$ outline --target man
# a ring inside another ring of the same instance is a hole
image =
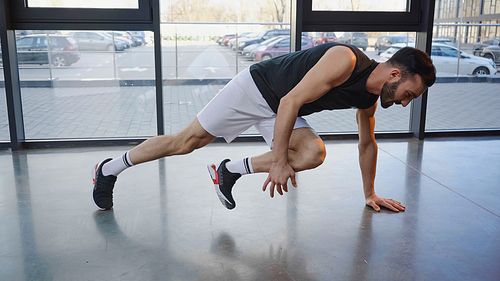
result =
[[[375,194],[374,185],[377,157],[377,146],[374,135],[374,116],[379,96],[384,109],[396,103],[406,106],[435,82],[435,69],[428,55],[421,51],[410,47],[401,49],[386,62],[380,64],[371,60],[357,48],[349,45],[332,43],[289,54],[253,65],[236,76],[221,90],[187,127],[178,133],[150,138],[117,159],[108,158],[94,166],[92,201],[99,210],[107,210],[113,207],[112,194],[117,175],[130,166],[169,156],[189,153],[208,144],[220,135],[230,142],[249,127],[255,126],[272,150],[261,155],[236,161],[224,160],[217,166],[213,164],[208,167],[219,199],[226,208],[233,209],[236,205],[231,192],[236,180],[244,174],[263,172],[269,173],[263,187],[264,192],[269,185],[271,198],[275,190],[281,195],[288,190],[288,178],[296,186],[295,173],[303,170],[312,169],[322,164],[326,156],[324,143],[302,117],[315,112],[356,107],[359,138],[359,160],[366,204],[378,212],[382,206],[396,212],[404,211],[405,207],[398,201],[382,198]]]

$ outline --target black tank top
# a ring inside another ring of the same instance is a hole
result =
[[[374,105],[379,96],[366,91],[366,82],[368,77],[378,64],[378,63],[370,59],[360,50],[357,47],[335,43],[330,43],[317,46],[313,48],[292,53],[261,62],[250,66],[250,73],[258,89],[273,111],[277,113],[280,99],[293,89],[302,79],[305,75],[331,47],[342,45],[350,48],[355,55],[356,59],[355,67],[349,79],[342,84],[334,88],[318,99],[301,107],[298,116],[303,116],[324,110],[344,109],[354,107],[362,109],[368,108]]]

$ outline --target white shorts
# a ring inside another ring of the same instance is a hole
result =
[[[244,131],[253,126],[259,131],[272,150],[273,144],[274,125],[276,120],[276,113],[274,113],[260,93],[251,76],[249,69],[247,68],[234,77],[197,115],[198,120],[203,128],[212,135],[218,137],[223,137],[229,143]],[[298,117],[294,126],[294,129],[305,127],[310,127],[306,120],[301,117]]]

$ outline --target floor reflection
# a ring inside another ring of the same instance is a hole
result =
[[[50,280],[53,278],[52,267],[38,251],[37,247],[33,217],[33,212],[31,204],[31,196],[29,170],[28,159],[27,155],[21,152],[12,154],[12,159],[14,171],[19,223],[23,266],[24,266],[24,272],[25,280],[32,280],[33,275],[42,280]]]
[[[204,257],[197,261],[198,266],[203,266],[200,274],[195,280],[275,280],[317,280],[308,271],[301,253],[295,248],[289,249],[284,245],[269,245],[268,250],[258,249],[243,250],[238,248],[236,240],[229,233],[221,232],[214,240],[210,249],[210,256]]]
[[[141,276],[150,280],[162,280],[166,276],[175,280],[180,280],[187,277],[186,273],[191,272],[190,265],[176,258],[171,256],[165,244],[159,244],[151,247],[131,239],[122,232],[115,218],[113,210],[108,211],[95,211],[92,216],[99,232],[104,240],[103,246],[106,254],[111,254],[113,260],[106,264],[106,267],[125,272],[122,275],[128,274],[127,278],[136,278],[133,276]],[[137,271],[141,273],[140,275],[129,273],[131,271]]]
[[[362,213],[361,221],[357,238],[356,245],[354,252],[354,257],[353,262],[351,268],[349,280],[355,281],[362,280],[369,280],[367,279],[369,268],[369,261],[371,262],[371,258],[373,251],[371,247],[372,235],[372,216],[375,211],[370,207],[366,207]]]
[[[199,253],[174,256],[169,253],[167,245],[158,245],[154,247],[147,247],[128,238],[121,230],[115,218],[113,211],[97,211],[92,215],[96,225],[105,242],[103,246],[108,251],[113,251],[114,263],[120,263],[120,266],[137,265],[134,260],[139,257],[154,257],[154,259],[148,258],[149,263],[144,265],[149,273],[148,278],[164,277],[168,275],[168,279],[189,280],[289,280],[297,280],[297,276],[302,280],[316,280],[308,273],[300,253],[295,248],[289,251],[285,245],[271,245],[266,249],[239,249],[236,240],[228,233],[223,231],[216,235],[207,251],[200,249]]]
[[[386,209],[376,212],[363,204],[358,171],[352,172],[359,164],[349,156],[358,149],[355,142],[327,143],[331,162],[309,174],[301,173],[299,186],[282,197],[272,198],[258,191],[266,177],[247,177],[241,183],[239,208],[230,212],[224,209],[214,194],[204,165],[192,165],[220,156],[221,152],[247,154],[256,149],[256,145],[216,145],[190,155],[137,167],[135,171],[124,175],[116,192],[116,210],[106,212],[96,211],[90,199],[89,163],[109,152],[113,148],[34,150],[0,154],[0,280],[101,280],[103,276],[112,280],[432,280],[498,280],[499,270],[500,221],[491,204],[499,194],[494,182],[498,177],[499,154],[495,150],[500,141],[489,139],[458,141],[421,141],[413,139],[397,141],[381,141],[378,183],[382,195],[400,200],[407,208],[405,212],[393,213]]]

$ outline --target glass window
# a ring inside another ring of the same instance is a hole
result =
[[[62,1],[48,0],[27,0],[28,7],[33,8],[95,8],[118,9],[138,9],[139,7],[138,0],[122,0],[118,1],[112,0],[84,0],[86,1],[78,0],[66,0]]]
[[[20,38],[16,43],[17,47],[31,47],[33,43],[33,38],[31,37],[28,37],[24,38]]]
[[[290,39],[284,39],[286,40],[282,40],[278,43],[278,47],[281,48],[290,48]]]
[[[432,58],[437,70],[437,81],[429,90],[426,125],[426,131],[430,132],[441,131],[500,129],[500,97],[498,93],[500,77],[499,72],[500,58],[494,54],[500,54],[492,45],[495,39],[500,38],[500,28],[493,26],[485,26],[473,27],[459,24],[448,26],[442,26],[438,24],[434,27],[432,51]],[[464,5],[465,9],[461,9],[462,1],[437,1],[435,14],[440,15],[439,18],[444,20],[457,17],[461,18],[477,14],[475,10],[478,5],[477,1],[465,0]],[[495,2],[486,1],[485,6],[485,13],[489,14],[490,4]],[[443,44],[442,38],[448,38],[453,44]],[[463,22],[479,24],[482,22],[473,22],[463,19]],[[482,21],[486,24],[490,21]]]
[[[453,49],[449,47],[443,46],[437,47],[436,45],[436,48],[440,50],[443,56],[449,57],[458,58],[458,49]]]
[[[162,16],[161,14],[162,22],[205,22],[220,23],[224,22],[259,23],[281,23],[290,22],[290,5],[291,1],[248,1],[244,0],[230,1],[189,1],[167,0],[160,1]],[[225,27],[221,26],[220,31],[224,31]]]
[[[5,92],[5,88],[3,83],[3,76],[2,78],[0,82],[0,96],[1,94],[0,101],[0,142],[4,141],[8,141],[10,140],[9,131],[8,121],[7,110]],[[0,67],[0,73],[3,75],[3,68]]]
[[[0,51],[0,141],[10,141],[8,122],[5,89],[4,78],[3,67],[3,63],[1,55],[2,55],[1,48]],[[1,40],[0,42],[0,48],[1,46]]]
[[[407,43],[397,43],[396,48],[391,44],[382,44],[389,40],[381,40],[390,37],[406,37],[408,42],[414,42],[415,33],[387,32],[348,32],[334,31],[338,37],[337,42],[357,46],[369,58],[378,62],[384,62],[403,46],[407,46]],[[357,125],[355,119],[356,109],[341,110],[325,111],[306,116],[306,119],[315,130],[320,133],[357,133]],[[387,109],[383,109],[379,103],[378,108],[376,113],[375,132],[409,132],[410,110],[411,106],[403,107],[399,105],[394,105]]]
[[[247,25],[193,24],[175,24],[163,23],[161,27],[162,31],[162,61],[164,85],[164,100],[165,130],[166,134],[178,132],[185,127],[195,118],[197,113],[224,87],[226,83],[238,73],[254,63],[253,51],[257,46],[267,44],[280,37],[278,36],[271,37],[270,32],[279,29],[284,29],[289,33],[288,25],[281,26],[267,25]]]
[[[256,62],[254,52],[257,47],[264,47],[283,36],[290,36],[290,1],[267,1],[256,3],[249,1],[199,1],[191,2],[185,1],[168,0],[160,2],[162,14],[161,34],[162,40],[162,62],[164,85],[164,98],[165,130],[167,134],[176,132],[187,126],[196,115],[226,84],[231,79],[238,73]],[[283,54],[289,52],[289,45],[281,50],[275,49],[279,53]],[[257,133],[256,129],[251,129],[243,134]],[[221,24],[225,22],[231,22],[231,24]]]
[[[176,24],[162,23],[163,70],[164,84],[165,127],[167,134],[176,132],[187,126],[196,115],[225,85],[237,73],[255,63],[290,52],[289,26],[245,25]],[[402,36],[409,42],[414,42],[415,33],[359,32],[349,32],[332,31],[303,34],[302,41],[302,49],[310,48],[315,45],[331,42],[351,43],[361,49],[371,58],[377,61],[384,61],[388,58],[380,55],[386,50],[391,46],[381,47],[375,50],[375,43],[380,36],[384,36],[388,34]],[[357,132],[357,125],[355,121],[355,110],[340,110],[338,111],[326,111],[311,115],[306,118],[317,131],[322,133],[343,132]],[[387,110],[380,108],[377,114],[376,130],[380,132],[395,131],[409,131],[410,107],[394,106]],[[279,35],[266,40],[264,36],[272,33]],[[253,134],[258,132],[253,128],[243,134]],[[281,31],[288,35],[280,35]],[[252,34],[244,37],[245,33]],[[272,30],[277,28],[279,32]]]
[[[95,31],[75,32],[66,30],[48,32],[32,31],[24,37],[18,36],[17,44],[26,139],[97,138],[145,137],[156,135],[156,117],[155,102],[146,99],[155,92],[154,83],[154,55],[153,46],[142,36],[124,36],[128,33],[114,33],[110,31]],[[32,43],[30,48],[24,48],[28,41]]]
[[[72,37],[75,38],[85,38],[87,37],[87,33],[85,32],[74,32],[73,34],[72,32]]]
[[[373,11],[396,12],[404,12],[408,10],[408,5],[409,1],[403,0],[394,0],[390,1],[376,0],[364,0],[352,1],[338,0],[334,1],[330,0],[313,0],[312,5],[313,11]]]
[[[368,46],[368,38],[366,33],[362,32],[343,32],[341,36],[338,38],[337,42],[345,44],[348,44],[356,46],[366,51]]]

